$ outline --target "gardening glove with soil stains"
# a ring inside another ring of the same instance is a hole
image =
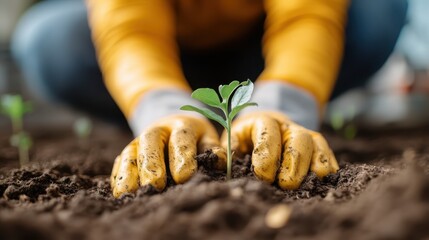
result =
[[[232,123],[231,138],[231,147],[235,154],[240,155],[252,153],[252,164],[255,175],[261,180],[272,183],[277,179],[279,186],[284,189],[297,189],[310,169],[320,178],[337,171],[339,167],[334,155],[323,136],[319,133],[307,128],[317,129],[319,116],[316,101],[306,92],[291,85],[272,81],[256,85],[252,101],[257,102],[260,107],[243,111],[241,115]],[[222,145],[226,147],[226,133],[222,137]]]
[[[226,154],[224,150],[219,147],[219,137],[215,129],[208,120],[200,116],[194,116],[187,114],[179,114],[166,117],[157,122],[150,125],[122,151],[115,161],[111,176],[111,185],[114,197],[120,197],[122,194],[134,192],[141,186],[149,185],[153,186],[156,190],[161,191],[165,188],[167,180],[167,173],[164,153],[168,149],[168,158],[169,169],[173,179],[177,183],[183,183],[190,179],[197,170],[197,162],[195,157],[197,153],[210,149],[219,157],[215,167],[219,169],[224,169],[226,164]]]

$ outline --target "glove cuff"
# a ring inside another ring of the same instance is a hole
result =
[[[135,136],[138,136],[144,129],[162,118],[172,115],[180,114],[187,115],[191,115],[200,117],[202,116],[197,113],[179,110],[182,105],[192,105],[198,107],[202,107],[201,103],[191,98],[190,93],[182,90],[174,89],[164,89],[160,90],[155,90],[147,92],[139,101],[132,115],[128,120],[131,129]]]
[[[256,84],[254,92],[252,97],[252,101],[257,103],[259,107],[253,108],[246,108],[240,113],[243,114],[250,112],[271,110],[280,112],[286,115],[289,119],[306,128],[312,130],[319,130],[320,116],[316,99],[308,92],[303,89],[290,84],[278,81],[270,81]]]

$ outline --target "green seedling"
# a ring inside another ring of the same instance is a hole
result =
[[[86,117],[82,117],[80,118],[79,118],[74,122],[73,129],[76,136],[81,140],[88,139],[92,131],[92,123],[90,119]]]
[[[19,152],[19,160],[21,166],[29,162],[29,150],[32,144],[30,136],[24,131],[23,126],[23,118],[25,114],[31,111],[31,107],[30,103],[24,101],[20,95],[5,95],[1,97],[1,113],[6,115],[11,119],[13,132],[10,141],[11,145],[18,148]]]
[[[340,112],[335,112],[331,114],[330,119],[330,124],[331,126],[334,130],[336,132],[345,138],[349,140],[351,140],[355,138],[357,134],[358,130],[353,120],[354,119],[350,120],[347,121],[344,116],[345,115]]]
[[[232,158],[231,147],[231,127],[232,119],[243,109],[250,106],[257,106],[257,104],[253,102],[249,102],[255,85],[249,80],[241,82],[237,81],[233,81],[227,85],[219,85],[219,95],[214,89],[208,88],[201,88],[197,89],[192,93],[191,97],[202,102],[203,103],[215,108],[222,110],[224,116],[219,115],[207,108],[200,108],[189,105],[182,106],[180,110],[193,111],[197,112],[208,118],[217,122],[224,127],[227,132],[227,180],[231,179]],[[219,97],[220,94],[221,100]]]

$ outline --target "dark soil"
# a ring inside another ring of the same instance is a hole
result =
[[[340,171],[321,180],[310,173],[298,191],[282,191],[278,187],[265,184],[255,179],[251,170],[251,161],[248,156],[234,164],[234,181],[224,181],[224,173],[210,171],[210,153],[199,155],[200,172],[186,184],[176,186],[169,181],[170,186],[163,193],[157,193],[147,187],[143,187],[135,194],[126,195],[119,199],[113,199],[109,184],[109,176],[113,159],[131,139],[130,135],[116,131],[97,131],[88,141],[81,141],[68,132],[45,131],[41,134],[32,133],[35,143],[31,153],[31,163],[24,168],[18,168],[17,151],[8,145],[8,134],[0,134],[0,239],[290,239],[429,239],[429,129],[418,130],[363,133],[351,142],[326,131],[325,133],[341,165]],[[287,223],[277,228],[269,227],[267,220],[279,205],[291,210]]]

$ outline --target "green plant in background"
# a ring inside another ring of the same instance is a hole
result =
[[[11,119],[13,132],[10,141],[11,145],[18,148],[19,152],[19,160],[21,166],[29,162],[29,150],[32,144],[30,136],[24,131],[23,126],[23,118],[25,114],[31,111],[31,107],[30,103],[24,101],[20,95],[3,95],[0,100],[1,104],[1,113],[5,114]]]
[[[344,114],[340,112],[333,112],[330,116],[330,124],[333,129],[339,134],[349,140],[351,140],[355,138],[357,134],[358,130],[354,122],[349,120],[349,121],[346,120]]]
[[[74,122],[73,129],[75,134],[79,139],[83,140],[88,139],[92,131],[92,123],[90,119],[86,117],[80,117]]]
[[[233,81],[227,85],[219,85],[219,95],[214,89],[208,88],[201,88],[197,89],[192,93],[191,97],[204,103],[212,107],[222,110],[224,117],[217,114],[211,110],[206,108],[200,108],[189,105],[182,106],[180,110],[193,111],[200,113],[208,118],[217,122],[223,126],[227,132],[227,180],[231,179],[232,158],[231,147],[231,123],[233,118],[243,109],[250,106],[257,106],[257,103],[249,102],[254,88],[253,83],[249,80],[241,82],[237,81]],[[220,93],[221,100],[219,97]]]

